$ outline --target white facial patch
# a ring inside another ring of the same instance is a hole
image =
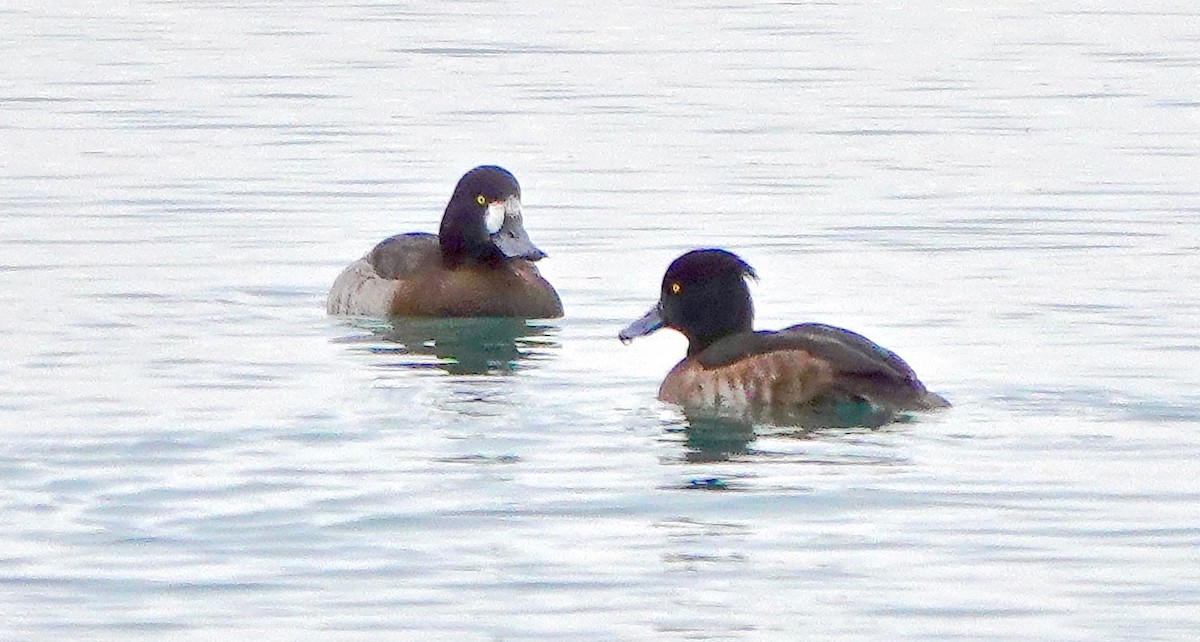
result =
[[[490,234],[495,234],[500,230],[505,220],[505,204],[502,202],[495,202],[488,205],[484,222],[486,231]]]

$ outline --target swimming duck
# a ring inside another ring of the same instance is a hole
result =
[[[349,265],[336,279],[328,295],[327,309],[330,314],[372,316],[557,318],[564,314],[560,299],[554,288],[541,276],[534,263],[547,255],[531,243],[522,223],[520,187],[515,177],[502,167],[487,165],[473,168],[460,179],[446,207],[438,233],[407,233],[386,238],[360,259]]]
[[[945,398],[928,391],[901,357],[855,332],[820,323],[802,323],[777,331],[753,331],[753,306],[746,278],[758,278],[752,267],[734,253],[719,249],[702,249],[687,252],[670,264],[663,279],[659,301],[648,313],[621,331],[618,337],[625,343],[667,326],[681,332],[689,341],[686,357],[669,371],[657,392],[660,400],[721,417],[784,424],[811,425],[879,425],[898,418],[902,411],[927,410],[949,406]]]

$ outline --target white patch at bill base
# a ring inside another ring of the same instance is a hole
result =
[[[505,219],[505,204],[502,202],[489,203],[485,220],[485,228],[488,234],[496,234],[501,228]]]

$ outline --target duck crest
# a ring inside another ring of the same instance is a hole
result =
[[[695,356],[723,337],[752,330],[754,309],[746,278],[757,278],[753,268],[734,254],[722,250],[708,249],[689,252],[674,261],[665,273],[661,291],[662,315],[665,325],[683,333],[689,339],[688,356]]]

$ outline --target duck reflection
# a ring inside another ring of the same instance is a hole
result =
[[[553,339],[559,328],[551,324],[507,318],[398,318],[353,320],[355,327],[370,331],[369,335],[357,335],[337,340],[346,343],[364,343],[369,352],[396,358],[382,366],[412,369],[434,369],[457,375],[506,374],[534,364],[541,359],[549,358],[560,345]]]
[[[751,444],[760,434],[788,438],[802,439],[824,434],[837,435],[850,431],[854,432],[879,430],[892,422],[912,422],[912,415],[881,410],[867,403],[839,402],[833,403],[817,403],[798,409],[780,409],[752,414],[719,414],[707,409],[684,409],[684,434],[685,460],[691,462],[711,462],[726,461],[756,453]]]
[[[756,438],[754,424],[700,413],[685,413],[684,437],[685,461],[695,463],[722,462],[749,454],[750,450],[749,444]]]

